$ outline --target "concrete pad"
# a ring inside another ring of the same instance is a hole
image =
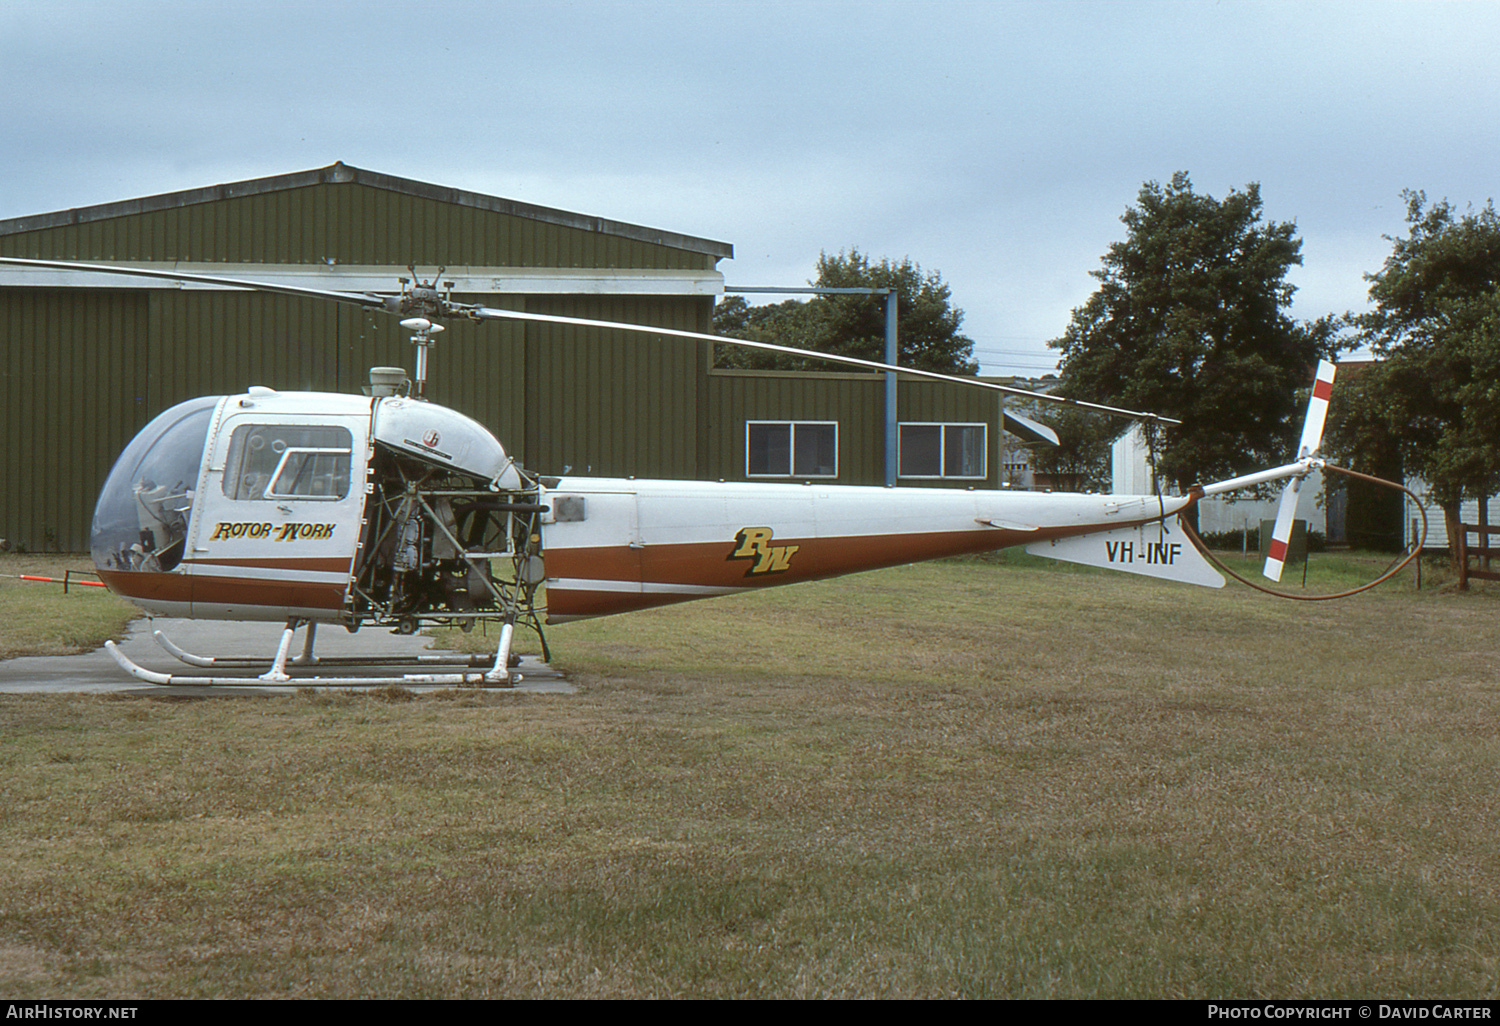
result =
[[[180,648],[200,656],[271,659],[280,640],[282,625],[266,622],[242,622],[141,618],[132,623],[129,635],[117,645],[126,656],[144,668],[181,677],[245,677],[245,685],[154,685],[130,677],[103,648],[84,655],[31,657],[0,661],[0,693],[139,693],[143,695],[236,695],[293,693],[305,686],[294,680],[286,684],[267,685],[254,679],[266,668],[198,668],[177,660],[156,642],[152,631],[161,630]],[[372,657],[372,661],[355,666],[288,668],[290,676],[399,676],[412,672],[453,673],[463,668],[455,666],[381,667],[380,658],[434,654],[430,638],[419,635],[399,635],[380,628],[365,628],[354,635],[337,626],[324,624],[317,631],[315,654],[320,657]],[[524,656],[517,670],[524,679],[515,687],[486,689],[504,693],[573,693],[576,689],[558,672],[535,656]],[[410,683],[398,679],[390,681],[417,693],[443,689],[454,685]],[[293,638],[292,656],[300,654],[305,627]],[[367,689],[383,685],[336,685],[341,690]]]

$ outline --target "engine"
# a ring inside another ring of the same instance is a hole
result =
[[[535,626],[534,593],[542,579],[539,487],[512,462],[487,430],[454,411],[413,400],[383,399],[376,411],[364,520],[355,574],[353,612],[357,618],[392,624],[405,633],[416,630],[422,622],[442,622],[469,629],[478,619],[515,619]]]

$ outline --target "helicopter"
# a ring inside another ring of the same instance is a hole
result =
[[[1335,368],[1325,360],[1318,369],[1295,462],[1169,496],[904,488],[546,476],[528,469],[481,423],[426,398],[429,354],[444,319],[539,321],[702,340],[978,387],[1162,424],[1171,418],[884,363],[678,329],[491,308],[454,302],[439,273],[427,282],[412,272],[393,293],[338,292],[228,277],[98,264],[0,257],[0,264],[129,275],[327,299],[397,316],[417,350],[412,380],[402,368],[374,368],[363,394],[280,391],[257,384],[239,395],[203,396],[177,404],[148,422],[119,455],[100,492],[91,533],[91,552],[100,578],[111,590],[155,616],[283,623],[279,646],[267,660],[245,660],[190,654],[156,631],[162,647],[193,667],[231,671],[267,667],[254,681],[314,686],[404,683],[504,686],[518,682],[512,647],[516,627],[535,631],[549,659],[544,626],[925,560],[1018,546],[1055,559],[1210,587],[1226,583],[1193,543],[1179,518],[1203,497],[1286,479],[1264,576],[1279,581],[1303,481],[1324,463],[1319,451]],[[314,652],[317,626],[382,626],[407,634],[432,625],[460,626],[500,624],[494,657],[429,655],[405,661],[456,665],[455,670],[363,676],[324,675],[337,662]],[[162,674],[138,665],[108,641],[106,648],[125,673],[151,684],[245,684],[247,677]],[[294,633],[306,627],[302,654],[290,655]]]

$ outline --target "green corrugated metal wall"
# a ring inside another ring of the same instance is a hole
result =
[[[6,288],[0,295],[0,536],[33,549],[83,550],[98,488],[120,448],[157,412],[194,395],[237,393],[253,383],[286,390],[358,391],[371,365],[413,366],[407,333],[389,317],[334,303],[257,293],[167,288]],[[884,480],[883,381],[878,375],[711,372],[707,343],[548,324],[448,322],[432,355],[428,395],[485,423],[526,466],[543,473],[744,480],[746,420],[836,420],[839,424],[839,484],[879,484]],[[441,264],[501,267],[712,270],[726,246],[333,166],[320,171],[12,221],[0,224],[0,254],[43,259],[359,265],[417,267],[429,275]],[[525,311],[707,331],[713,306],[708,296],[455,296]],[[989,481],[955,485],[997,485],[998,403],[993,395],[955,385],[906,380],[899,388],[899,418],[904,421],[984,422],[990,425]]]
[[[0,537],[35,550],[51,547],[73,550],[81,548],[99,489],[115,455],[154,412],[145,359],[148,319],[146,294],[111,291],[79,295],[75,290],[0,290],[0,329],[5,340],[0,379]]]
[[[157,412],[192,395],[236,393],[255,383],[286,390],[357,391],[371,365],[413,366],[407,335],[392,318],[337,304],[265,294],[167,288],[91,289],[0,288],[0,431],[0,536],[33,549],[84,550],[98,488],[120,448]],[[326,182],[236,196],[215,189],[202,203],[183,198],[167,209],[129,209],[117,216],[54,224],[66,215],[43,215],[44,226],[0,234],[0,254],[41,259],[265,263],[416,264],[429,275],[439,264],[524,267],[713,270],[717,255],[631,237],[650,231],[592,231],[569,222],[589,220],[539,209],[536,217],[444,201],[440,189],[403,183],[439,196],[414,195],[354,181]],[[485,423],[528,466],[539,471],[670,477],[700,477],[703,444],[699,407],[708,369],[706,346],[684,340],[623,338],[626,333],[507,323],[448,322],[432,356],[428,395]],[[712,297],[548,296],[454,297],[540,312],[708,330]]]
[[[750,420],[837,421],[839,425],[839,485],[880,485],[884,480],[884,377],[877,374],[819,373],[801,374],[754,371],[715,370],[709,374],[707,392],[709,446],[703,462],[713,475],[728,480],[746,480],[745,422]],[[905,380],[899,383],[897,408],[899,421],[988,423],[989,429],[988,479],[947,482],[927,480],[912,483],[924,487],[999,487],[1000,469],[995,455],[1001,407],[995,393],[960,385],[929,381]]]
[[[528,325],[526,353],[529,382],[523,453],[528,466],[557,473],[569,465],[576,474],[681,478],[696,478],[706,473],[699,418],[709,360],[708,344],[614,331],[597,331],[557,325]],[[633,297],[533,297],[527,310],[706,332],[708,308],[695,309],[685,302]],[[547,374],[529,371],[534,366],[548,366]]]

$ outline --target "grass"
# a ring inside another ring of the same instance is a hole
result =
[[[1411,590],[1408,583],[1335,604],[1280,603],[1233,587],[1216,593],[1006,555],[931,564],[555,628],[548,640],[582,690],[574,696],[463,692],[202,700],[0,695],[0,990],[15,998],[56,997],[1495,997],[1500,990],[1500,888],[1494,662],[1499,591]]]
[[[108,639],[121,639],[130,620],[140,615],[139,610],[102,589],[76,583],[80,581],[95,581],[92,562],[86,557],[70,554],[0,554],[0,659],[39,655],[65,655],[92,651]],[[63,579],[69,570],[75,574],[65,594],[63,584],[18,580],[19,574]],[[79,577],[78,571],[89,571],[91,575]]]

